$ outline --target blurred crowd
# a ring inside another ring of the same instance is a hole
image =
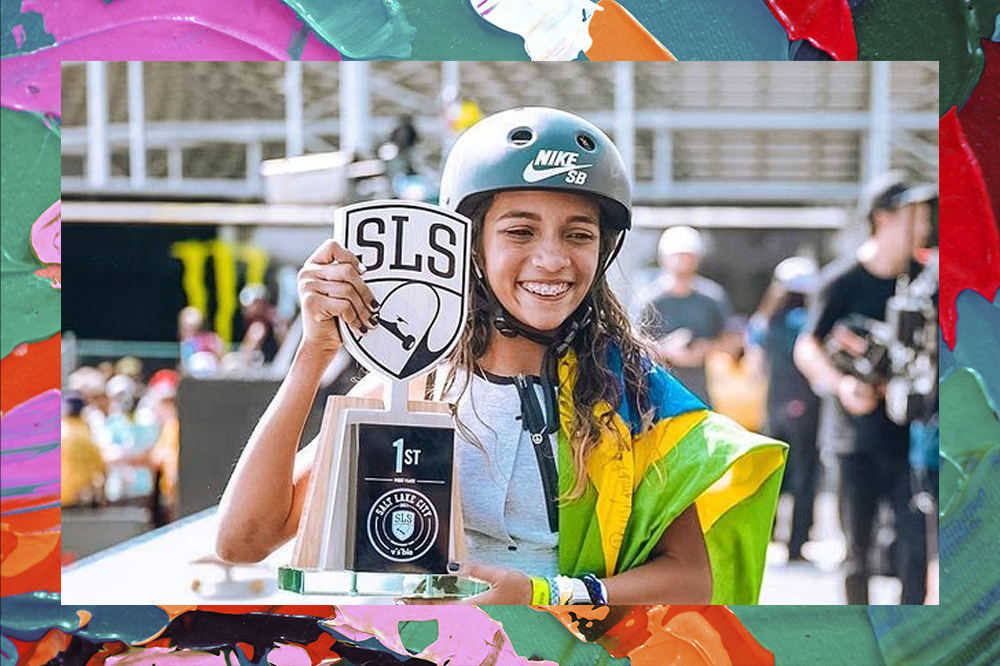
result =
[[[63,506],[85,505],[90,506],[139,504],[149,506],[151,523],[158,526],[170,521],[176,505],[179,446],[179,424],[176,400],[180,374],[171,369],[158,370],[144,382],[142,362],[130,356],[111,363],[80,367],[71,374],[63,398],[62,433],[62,481],[61,498]]]

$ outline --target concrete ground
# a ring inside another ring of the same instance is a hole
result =
[[[760,604],[834,605],[845,604],[846,600],[840,566],[844,553],[844,539],[840,530],[837,512],[837,499],[835,493],[826,490],[817,496],[811,538],[802,551],[808,562],[788,563],[784,541],[787,537],[791,506],[787,497],[782,497],[779,507],[775,538],[781,543],[772,543],[768,548],[767,565],[760,598]],[[877,576],[869,583],[870,605],[899,604],[901,585],[897,578]]]

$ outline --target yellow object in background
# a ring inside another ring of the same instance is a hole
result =
[[[746,364],[736,359],[728,353],[719,350],[707,353],[705,366],[707,386],[713,410],[731,418],[747,429],[759,433],[763,425],[765,411],[767,388],[767,379],[762,375],[755,372]]]
[[[92,438],[89,426],[83,418],[69,415],[62,417],[61,438],[61,505],[68,506],[93,499],[103,483],[106,466],[100,450]]]
[[[614,0],[600,0],[597,5],[603,10],[594,12],[589,29],[593,44],[584,54],[592,61],[673,61],[678,60],[631,14]]]

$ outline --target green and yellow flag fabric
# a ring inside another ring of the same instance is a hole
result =
[[[565,575],[594,574],[605,577],[642,565],[673,520],[692,504],[696,505],[711,562],[713,578],[713,604],[757,604],[787,450],[786,444],[747,431],[730,419],[711,411],[665,369],[653,365],[648,373],[649,403],[655,410],[653,427],[641,433],[641,415],[625,399],[612,417],[612,427],[619,432],[608,431],[587,460],[588,485],[583,498],[560,505],[559,569]],[[577,364],[572,349],[559,360],[559,395],[561,423],[571,423]],[[575,482],[566,428],[558,433],[560,493],[566,493]],[[621,378],[621,354],[613,347],[608,354],[608,367]],[[612,410],[606,402],[594,407],[599,416]],[[623,450],[618,434],[632,446]]]

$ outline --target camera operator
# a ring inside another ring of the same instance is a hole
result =
[[[840,518],[846,541],[846,595],[849,604],[867,604],[872,548],[875,543],[873,529],[879,501],[885,499],[894,511],[896,532],[895,569],[902,581],[902,604],[922,604],[926,595],[925,519],[911,504],[908,426],[895,423],[886,415],[885,394],[889,362],[871,358],[871,335],[859,334],[844,322],[886,320],[886,305],[896,290],[898,276],[907,272],[914,279],[923,268],[914,258],[915,252],[926,245],[931,233],[931,203],[937,196],[934,186],[910,187],[899,173],[891,172],[873,179],[865,188],[859,206],[860,217],[869,223],[870,235],[854,256],[846,257],[827,266],[806,327],[796,343],[795,362],[818,395],[836,397],[836,419],[848,419],[850,428],[837,427],[836,423],[823,424],[854,436],[840,436],[833,445],[838,457],[840,476],[839,500]],[[835,346],[855,350],[858,363],[850,368],[830,351]]]

